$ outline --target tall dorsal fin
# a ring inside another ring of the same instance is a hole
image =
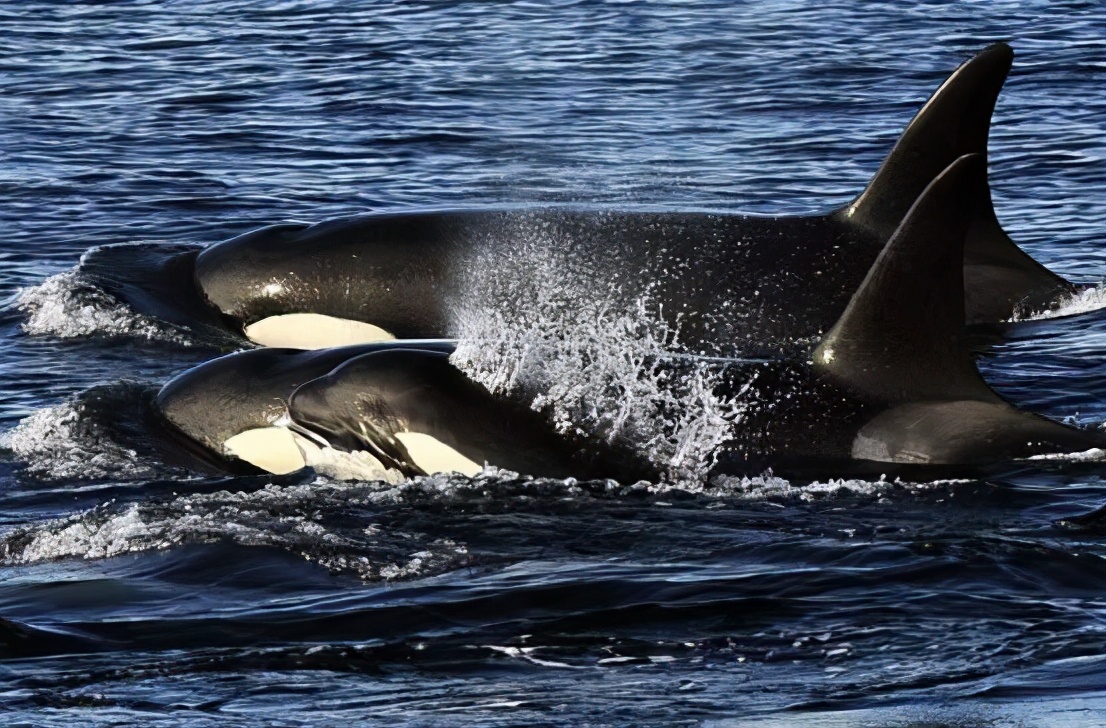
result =
[[[985,177],[982,182],[983,187],[965,243],[966,321],[970,324],[992,324],[1010,319],[1013,315],[1044,310],[1054,306],[1063,296],[1075,293],[1079,289],[1070,282],[1049,270],[1019,248],[1002,227],[994,210],[988,183]]]
[[[964,294],[963,271],[964,241],[986,172],[984,156],[972,153],[956,160],[929,184],[891,237],[847,307],[814,354],[814,366],[827,377],[861,395],[889,403],[925,400],[971,399],[997,402],[996,396],[979,376],[964,344]]]
[[[934,178],[962,155],[977,153],[985,156],[991,118],[997,98],[1012,64],[1013,51],[1006,43],[995,43],[958,67],[930,98],[908,125],[864,191],[840,212],[849,220],[888,237],[899,225],[906,213]],[[992,209],[988,190],[985,198],[979,200],[986,210]],[[984,191],[988,189],[984,173],[980,186]]]

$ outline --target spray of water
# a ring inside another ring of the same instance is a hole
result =
[[[1042,311],[1016,311],[1011,318],[1011,322],[1044,320],[1081,314],[1100,309],[1106,307],[1106,283],[1069,294],[1050,308]]]
[[[25,473],[43,480],[80,480],[113,478],[131,480],[152,477],[156,472],[156,466],[140,458],[136,451],[120,444],[98,416],[90,414],[88,402],[79,398],[34,413],[0,436],[0,446],[10,451],[15,459],[25,463]]]
[[[550,413],[560,431],[598,437],[628,445],[645,455],[673,481],[702,481],[713,464],[714,452],[728,437],[742,410],[737,395],[719,395],[721,373],[715,365],[689,357],[680,342],[679,327],[666,322],[662,308],[653,304],[648,285],[628,295],[617,280],[596,284],[594,272],[586,269],[553,240],[537,231],[508,247],[486,246],[480,256],[469,262],[464,301],[454,309],[453,329],[461,334],[452,362],[493,393],[529,397],[533,407]]]

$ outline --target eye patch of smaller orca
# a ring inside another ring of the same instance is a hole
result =
[[[805,356],[842,313],[848,300],[912,204],[934,177],[963,154],[985,154],[991,116],[1014,55],[1007,44],[997,43],[958,67],[911,121],[865,190],[850,204],[820,216],[764,217],[712,212],[616,211],[564,208],[422,211],[370,214],[315,223],[288,223],[266,227],[206,248],[195,257],[189,281],[174,268],[170,289],[193,288],[186,300],[202,299],[219,322],[259,343],[304,348],[390,339],[463,336],[454,312],[473,301],[474,268],[505,269],[510,260],[519,290],[549,282],[549,271],[516,260],[550,251],[568,263],[564,272],[580,295],[630,310],[644,297],[656,306],[669,329],[677,328],[688,351],[721,356]],[[1078,289],[1022,253],[998,224],[985,175],[977,184],[964,255],[966,317],[970,324],[996,325],[1021,312],[1050,308]],[[486,301],[487,307],[509,308],[510,302]],[[122,289],[120,296],[135,303],[134,293]]]

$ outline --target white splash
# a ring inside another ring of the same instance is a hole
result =
[[[136,452],[117,443],[97,423],[94,418],[85,416],[83,404],[77,400],[38,411],[20,421],[17,425],[0,436],[0,446],[11,451],[16,459],[26,463],[26,472],[37,477],[54,480],[114,478],[136,479],[152,476],[154,469],[141,462]]]
[[[320,447],[303,436],[294,433],[295,442],[303,456],[305,465],[314,469],[317,474],[341,481],[377,481],[394,484],[403,483],[404,477],[400,471],[383,466],[381,462],[368,452],[362,451],[347,452],[328,447]]]
[[[27,564],[70,557],[89,559],[107,558],[129,552],[136,541],[150,541],[151,529],[141,516],[136,505],[132,506],[122,513],[98,523],[86,519],[84,513],[63,520],[51,522],[33,531],[29,538],[15,542],[7,541],[0,545],[0,559],[9,564]],[[162,548],[170,546],[171,542],[166,542]]]
[[[719,446],[730,437],[731,428],[742,412],[736,397],[724,397],[715,392],[722,375],[718,366],[684,357],[677,329],[673,329],[644,293],[627,304],[617,281],[604,281],[602,294],[595,290],[593,273],[577,269],[583,264],[559,252],[562,248],[535,235],[531,240],[488,252],[468,265],[472,277],[463,286],[471,295],[454,310],[453,330],[458,332],[459,344],[450,361],[495,394],[530,396],[534,409],[550,412],[561,432],[601,437],[630,446],[647,456],[675,482],[704,480]]]
[[[1016,311],[1009,321],[1013,322],[1045,320],[1081,314],[1101,309],[1106,307],[1106,284],[1100,284],[1093,287],[1078,291],[1063,298],[1050,308],[1042,311],[1024,312]]]
[[[896,478],[890,481],[885,475],[873,480],[844,478],[794,485],[789,480],[775,476],[770,471],[758,477],[719,476],[712,479],[710,485],[702,494],[722,498],[755,501],[790,501],[809,502],[844,497],[870,497],[881,498],[896,492],[920,492],[932,490],[943,490],[955,485],[973,482],[966,479],[944,479],[926,482],[906,482]]]
[[[31,335],[76,338],[97,335],[116,337],[131,337],[172,343],[183,346],[191,345],[190,340],[174,327],[139,314],[83,277],[77,270],[70,270],[48,278],[40,284],[20,291],[13,305],[27,315],[21,329]]]
[[[1098,448],[1092,448],[1084,451],[1069,453],[1055,453],[1034,455],[1027,458],[1030,460],[1047,460],[1073,462],[1100,462],[1106,460],[1106,450]]]

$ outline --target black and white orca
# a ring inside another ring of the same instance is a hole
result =
[[[267,227],[203,249],[174,253],[154,262],[152,250],[117,246],[89,252],[81,270],[141,310],[178,323],[226,327],[262,345],[313,348],[406,338],[449,338],[465,335],[456,312],[472,308],[474,296],[487,295],[478,278],[508,270],[516,289],[548,285],[550,277],[571,279],[576,295],[604,303],[610,310],[630,309],[644,301],[661,325],[678,330],[687,351],[716,355],[805,356],[836,321],[889,238],[925,187],[956,159],[967,154],[986,155],[990,118],[1014,56],[1010,47],[999,42],[960,66],[913,118],[865,190],[851,204],[819,216],[767,217],[705,212],[647,212],[557,208],[399,212],[362,215],[313,224],[289,223]],[[1019,313],[1052,308],[1077,287],[1036,263],[1012,242],[996,219],[986,176],[976,177],[963,263],[967,323],[996,325]],[[488,300],[486,306],[510,308],[510,301]]]
[[[557,477],[655,479],[660,472],[628,448],[580,436],[570,437],[557,432],[547,419],[519,399],[496,397],[448,362],[455,342],[439,340],[374,343],[313,351],[265,348],[229,354],[191,369],[164,385],[155,402],[174,439],[202,463],[236,474],[260,471],[282,474],[320,463],[332,452],[355,453],[370,462],[377,474],[391,473],[406,477],[452,471],[474,476],[488,464],[511,471]],[[362,468],[353,475],[366,478]]]
[[[823,464],[940,465],[971,466],[1106,447],[1106,433],[1076,429],[1014,407],[990,389],[977,372],[965,342],[965,249],[986,191],[984,157],[970,153],[952,163],[925,188],[816,346],[809,362],[730,362],[725,379],[735,387],[749,381],[750,366],[758,371],[745,415],[733,423],[732,437],[717,455],[716,473],[758,472],[765,467]],[[166,385],[157,399],[163,415],[182,436],[229,460],[239,458],[271,472],[286,472],[309,464],[315,448],[371,455],[381,466],[409,475],[456,471],[472,476],[486,464],[539,476],[613,477],[622,480],[655,477],[657,465],[606,443],[570,441],[521,400],[495,397],[448,362],[452,342],[396,341],[309,352],[263,349],[233,354],[198,367]]]

